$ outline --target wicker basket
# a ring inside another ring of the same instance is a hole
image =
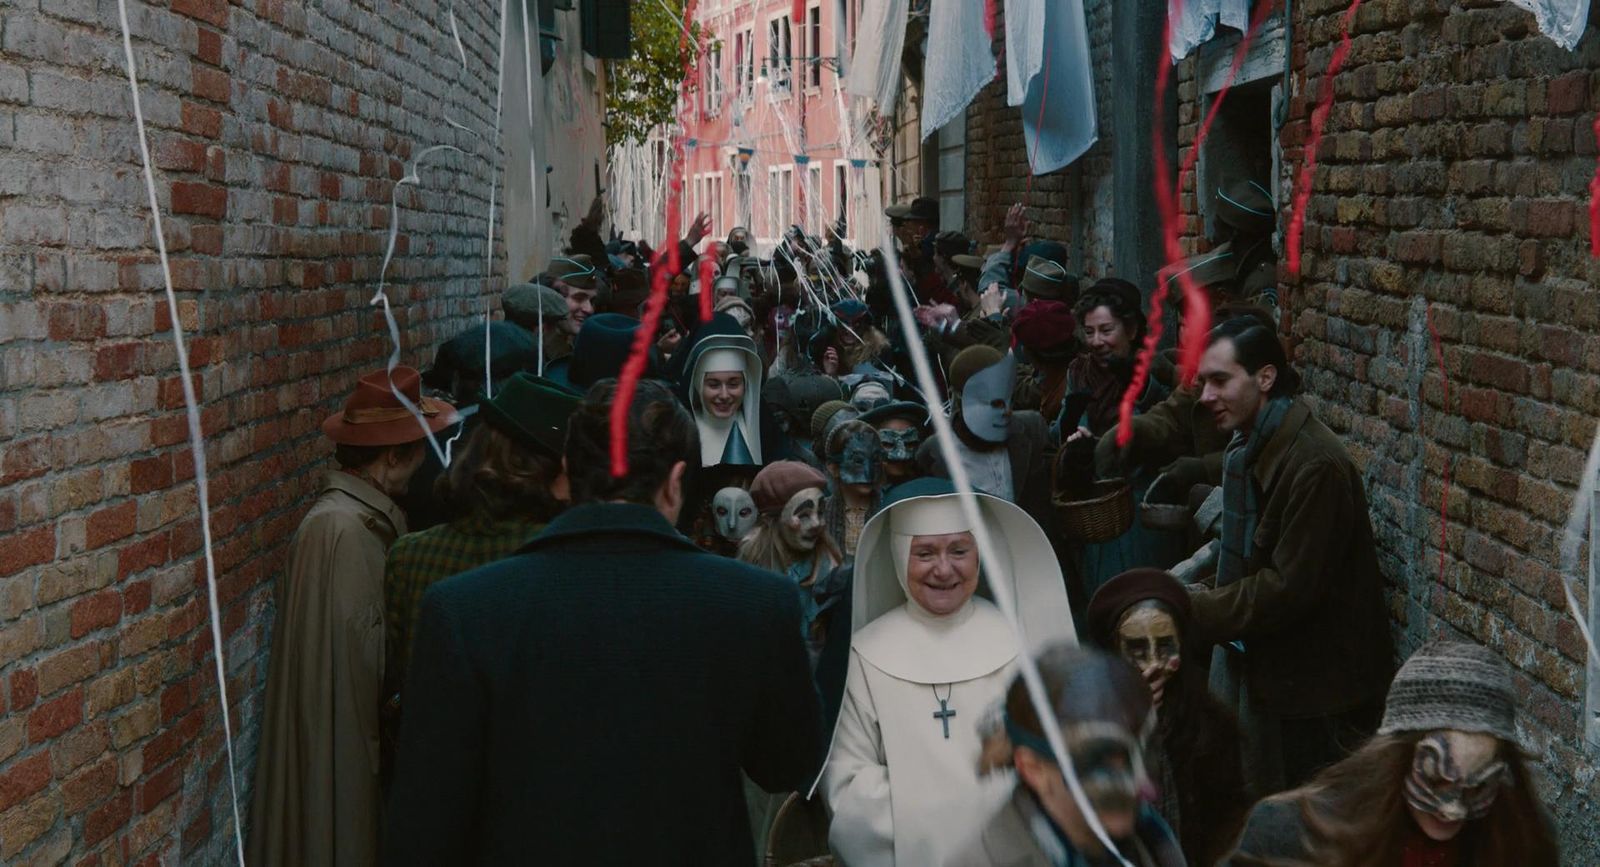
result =
[[[1120,536],[1131,527],[1134,519],[1134,506],[1130,488],[1125,479],[1112,479],[1095,482],[1095,496],[1089,499],[1064,501],[1058,494],[1052,501],[1063,533],[1068,539],[1088,543],[1107,542]]]

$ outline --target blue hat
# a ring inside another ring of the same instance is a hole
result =
[[[566,377],[571,386],[583,391],[602,379],[618,377],[631,352],[636,333],[641,324],[639,320],[618,313],[602,313],[588,317],[577,334],[565,372]],[[647,371],[646,376],[654,376],[653,372]]]

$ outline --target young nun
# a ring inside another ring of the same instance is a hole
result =
[[[731,317],[720,316],[701,330],[699,339],[689,351],[682,388],[699,430],[702,466],[758,466],[764,463],[760,393],[763,365],[753,340],[739,329]]]
[[[895,488],[878,514],[864,527],[854,563],[851,638],[844,696],[822,782],[833,816],[829,842],[843,863],[856,867],[922,867],[939,863],[1008,798],[1013,781],[1004,775],[979,781],[980,740],[975,722],[1003,697],[1015,670],[1019,640],[992,600],[970,524],[949,481],[926,477]],[[977,494],[981,512],[1011,581],[1012,602],[1023,621],[1028,653],[1053,643],[1077,641],[1060,570],[1044,532],[1019,507],[993,496]]]

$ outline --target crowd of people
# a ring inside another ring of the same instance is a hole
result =
[[[841,226],[816,239],[795,228],[763,259],[742,227],[715,243],[702,216],[670,256],[604,235],[598,205],[539,277],[504,292],[504,319],[471,327],[442,345],[426,373],[403,366],[368,374],[324,425],[337,465],[295,534],[280,581],[249,839],[251,864],[840,864],[849,867],[1286,864],[1382,867],[1554,866],[1557,848],[1516,739],[1516,693],[1507,663],[1471,642],[1435,640],[1397,664],[1361,474],[1337,435],[1317,419],[1278,327],[1269,196],[1248,182],[1216,191],[1217,247],[1148,279],[1175,281],[1180,268],[1208,290],[1215,315],[1196,376],[1185,381],[1170,351],[1157,354],[1142,390],[1129,394],[1148,328],[1147,284],[1113,277],[1087,282],[1063,244],[1030,238],[1021,206],[1010,210],[993,251],[941,226],[931,199],[889,207],[898,255],[849,250]],[[627,475],[612,476],[612,403],[655,277],[669,284],[664,316],[626,420]],[[996,543],[986,562],[951,475],[969,478],[982,527]],[[910,340],[929,350],[939,393],[916,388]],[[895,281],[914,299],[913,333],[893,314]],[[1041,705],[1021,675],[1031,659],[1045,687]]]

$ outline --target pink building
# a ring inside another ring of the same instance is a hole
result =
[[[687,131],[683,219],[705,210],[713,217],[713,238],[723,238],[737,224],[749,228],[759,250],[768,251],[790,224],[797,224],[816,235],[842,214],[848,219],[848,241],[875,240],[879,177],[863,125],[849,123],[849,97],[841,90],[841,54],[847,62],[861,0],[701,0],[696,15],[713,46],[705,63],[697,120]]]

